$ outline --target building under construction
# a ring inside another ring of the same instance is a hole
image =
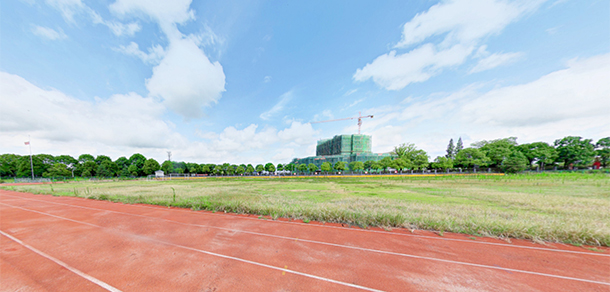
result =
[[[294,164],[308,164],[313,163],[319,168],[323,162],[328,162],[332,165],[337,162],[342,161],[348,163],[355,161],[365,162],[370,160],[373,161],[378,161],[386,157],[393,157],[393,155],[386,153],[372,153],[371,149],[372,139],[369,135],[354,134],[352,135],[337,135],[330,139],[319,140],[316,149],[316,156],[301,158],[296,158],[291,162]]]

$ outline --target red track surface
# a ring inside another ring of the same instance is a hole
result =
[[[610,254],[607,247],[596,253],[584,248],[556,244],[542,245],[520,240],[508,242],[487,238],[471,239],[467,236],[447,233],[442,237],[430,232],[396,230],[391,232],[282,221],[262,220],[254,216],[243,216],[140,205],[131,205],[66,197],[27,194],[0,190],[0,291],[278,291],[588,291],[610,291]]]

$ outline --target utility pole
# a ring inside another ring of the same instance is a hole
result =
[[[32,180],[34,180],[33,162],[32,158],[31,143],[31,139],[29,134],[28,136],[28,142],[26,143],[29,147],[30,156],[31,172],[32,176]]]
[[[168,157],[168,161],[171,161],[171,155],[172,155],[171,151],[167,151]]]

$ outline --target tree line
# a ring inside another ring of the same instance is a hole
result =
[[[77,158],[67,155],[54,156],[47,154],[39,154],[31,156],[35,177],[140,177],[153,174],[160,169],[165,173],[215,175],[251,175],[281,172],[302,173],[322,172],[326,173],[351,171],[356,172],[377,172],[391,170],[401,171],[434,169],[444,171],[459,168],[469,169],[488,168],[510,173],[519,172],[527,169],[570,168],[588,168],[596,161],[602,167],[607,167],[610,159],[610,137],[602,138],[595,143],[590,139],[573,136],[557,139],[553,144],[542,142],[519,144],[514,137],[472,143],[470,147],[464,148],[461,137],[455,145],[452,138],[449,142],[445,155],[437,157],[432,161],[425,151],[417,148],[414,144],[406,143],[396,146],[390,156],[378,161],[355,161],[348,164],[341,161],[334,163],[324,162],[319,168],[314,164],[276,164],[270,163],[254,165],[250,164],[200,164],[189,162],[164,161],[160,165],[155,159],[136,153],[129,157],[121,157],[113,161],[110,157],[103,155],[94,156],[89,154],[83,154]],[[0,159],[0,177],[31,177],[30,157],[13,154],[1,154]]]

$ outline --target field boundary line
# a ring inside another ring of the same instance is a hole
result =
[[[447,238],[435,237],[431,236],[402,233],[396,233],[383,231],[347,228],[343,227],[329,226],[296,222],[290,222],[275,220],[270,221],[264,221],[268,223],[277,223],[294,224],[311,227],[319,227],[362,232],[368,232],[392,235],[438,240],[490,245],[503,247],[529,249],[554,252],[599,256],[610,257],[610,254],[579,251],[564,250],[548,248],[525,246],[488,242],[484,242],[468,240]],[[40,200],[28,198],[23,198],[5,194],[0,194],[2,195],[20,199],[29,200],[53,204],[69,206],[86,209],[111,212],[135,216],[164,220],[181,224],[191,224],[195,226],[217,228],[223,227],[217,227],[180,222],[178,221],[143,215],[105,209],[90,207]],[[179,211],[199,215],[226,216],[234,218],[239,218],[260,221],[260,219],[235,215],[227,213],[219,214],[199,212],[182,208],[175,208],[174,211]],[[135,206],[150,209],[162,211],[167,210],[161,206],[147,206],[135,204],[127,204],[123,203],[123,205]],[[225,229],[232,231],[251,233],[255,232],[233,229]],[[61,198],[73,198],[86,199],[86,198],[63,196]],[[103,202],[116,203],[110,201]],[[274,235],[265,235],[268,236],[276,236]],[[277,235],[281,238],[284,236]]]
[[[523,270],[478,264],[429,257],[389,252],[377,251],[377,252],[400,256],[419,259],[448,263],[497,270],[520,273],[570,280],[590,283],[610,286],[610,282],[604,282],[565,276]],[[218,256],[237,260],[272,268],[283,271],[290,272],[296,272],[285,269],[264,264],[243,259],[202,250],[185,246],[179,245],[145,236],[130,233],[130,235],[161,243],[175,246],[197,251]],[[127,233],[114,228],[106,227],[67,218],[47,213],[2,203],[0,201],[0,204],[19,209],[61,219],[104,229],[108,229],[118,233],[126,234]],[[365,287],[364,287],[365,290],[374,291],[381,291]],[[302,275],[317,277],[319,276],[302,273]],[[353,247],[354,249],[365,250],[369,249]],[[344,283],[349,286],[354,284]],[[340,284],[344,282],[336,281]],[[330,279],[326,279],[328,280],[337,281]]]
[[[128,234],[131,239],[135,237],[148,242],[155,242],[159,244],[167,245],[202,253],[227,259],[229,259],[251,264],[268,268],[284,272],[303,276],[336,284],[342,285],[363,290],[377,292],[383,292],[383,290],[376,289],[354,284],[331,279],[288,269],[248,260],[240,258],[194,248],[177,244],[141,235],[124,232],[114,228],[106,227],[67,218],[47,213],[2,203],[0,204],[30,212],[36,213],[76,223],[90,226],[102,229],[107,229],[112,231],[117,234],[126,235]],[[3,234],[12,239],[13,237],[0,231]],[[117,290],[108,290],[115,292],[123,292],[117,289]],[[58,260],[57,259],[58,263],[64,263]],[[112,287],[108,285],[111,288],[116,289]]]
[[[8,234],[0,230],[0,234],[1,234],[17,243],[39,255],[47,259],[52,261],[61,266],[65,268],[79,276],[109,291],[116,292],[122,292],[122,291],[102,281],[79,270],[67,264],[62,261],[39,250]]]

